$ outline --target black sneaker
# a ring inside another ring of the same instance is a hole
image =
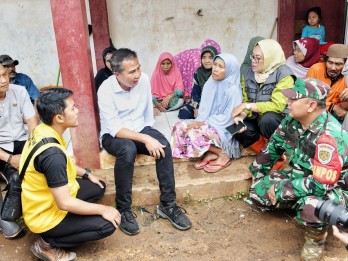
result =
[[[161,217],[167,219],[171,222],[174,227],[180,230],[186,230],[190,228],[191,228],[192,224],[188,217],[185,215],[187,211],[177,205],[165,207],[161,204],[157,207],[157,214]]]
[[[138,233],[139,233],[140,230],[137,222],[135,218],[137,217],[136,214],[129,209],[127,209],[122,212],[121,213],[121,223],[119,227],[120,227],[121,231],[128,235],[134,235]]]

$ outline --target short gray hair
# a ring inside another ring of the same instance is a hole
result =
[[[122,48],[115,51],[113,52],[111,58],[110,57],[110,62],[113,74],[114,72],[121,73],[124,69],[121,63],[125,60],[130,60],[137,59],[137,53],[127,48]]]

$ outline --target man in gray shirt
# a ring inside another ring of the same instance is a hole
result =
[[[11,174],[17,171],[22,150],[25,142],[28,137],[28,131],[30,132],[37,126],[38,122],[35,111],[26,89],[21,86],[9,83],[9,77],[7,68],[0,64],[0,165],[1,177],[7,182],[11,178]],[[6,238],[14,238],[20,233],[21,228],[17,223],[4,221],[0,218],[0,229],[5,237]],[[0,197],[0,210],[2,206],[2,197]],[[28,125],[26,130],[25,123]]]

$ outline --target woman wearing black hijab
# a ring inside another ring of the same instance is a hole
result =
[[[109,62],[112,55],[112,52],[116,51],[117,49],[113,47],[109,47],[105,49],[102,54],[103,60],[105,67],[99,70],[97,74],[94,79],[96,91],[98,91],[98,90],[100,86],[103,82],[105,80],[110,76],[113,74],[112,71],[111,67],[110,62]]]

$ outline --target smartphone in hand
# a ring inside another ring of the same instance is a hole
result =
[[[239,123],[235,123],[227,127],[226,126],[227,131],[228,131],[233,135],[239,132],[242,128],[246,127],[246,125],[241,121],[237,122]]]

